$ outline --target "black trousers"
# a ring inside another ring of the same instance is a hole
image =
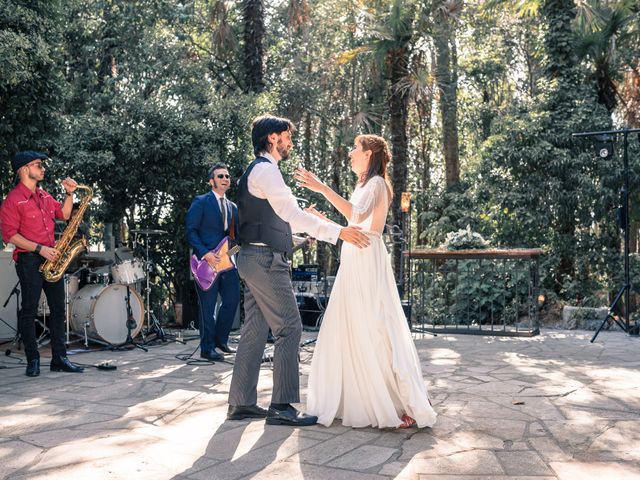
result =
[[[64,279],[51,283],[44,280],[38,268],[46,261],[43,257],[32,252],[19,253],[16,269],[19,278],[22,298],[18,324],[19,331],[21,335],[28,361],[39,358],[36,336],[35,321],[39,301],[43,288],[45,293],[50,311],[48,326],[50,333],[52,354],[53,358],[66,356],[65,337],[65,312]]]

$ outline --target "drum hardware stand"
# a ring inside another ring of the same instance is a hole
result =
[[[84,343],[85,349],[88,349],[88,336],[87,329],[89,325],[89,322],[84,322],[83,326],[84,338]]]
[[[66,344],[69,345],[70,343],[70,334],[71,312],[71,300],[69,293],[69,285],[71,276],[76,276],[80,272],[88,269],[88,265],[83,265],[77,270],[69,275],[65,274],[63,278],[64,280],[65,304],[66,337]],[[84,329],[84,342],[85,348],[88,348],[87,331],[87,325],[85,322]]]
[[[16,297],[16,315],[17,327],[19,326],[20,301],[20,297],[19,280],[14,286],[12,290],[3,305],[5,309],[14,294]],[[20,350],[21,335],[19,329],[19,328],[15,328],[8,324],[7,322],[0,318],[0,320],[12,330],[16,333],[15,334],[11,342],[11,347],[17,347],[17,350]],[[8,348],[5,353],[7,356],[11,354],[11,348]]]
[[[156,333],[156,339],[160,339],[163,343],[167,342],[166,335],[163,329],[154,313],[151,309],[150,296],[151,291],[150,282],[150,274],[152,269],[149,252],[149,236],[152,234],[164,234],[168,232],[160,230],[135,230],[134,246],[137,242],[137,235],[141,234],[145,235],[145,274],[145,292],[147,324],[146,336],[152,333]],[[143,333],[143,338],[146,344],[151,340],[147,340]]]
[[[50,334],[50,330],[46,324],[46,320],[47,316],[46,309],[44,308],[44,303],[48,304],[46,298],[45,294],[45,302],[44,301],[43,306],[43,313],[42,317],[43,319],[41,322],[36,316],[35,322],[41,326],[43,330],[39,337],[35,340],[39,346],[45,345],[44,339],[49,332]]]
[[[127,337],[124,343],[121,344],[114,347],[114,349],[120,349],[124,347],[129,344],[141,349],[146,352],[148,352],[148,349],[137,342],[132,338],[131,332],[137,327],[137,323],[134,317],[130,302],[130,288],[127,284],[127,296],[125,297],[125,301],[127,313],[126,327],[127,329]]]
[[[70,327],[71,305],[71,300],[69,294],[69,284],[70,280],[68,275],[64,275],[63,280],[64,278],[64,284],[65,306],[65,312],[66,334],[66,344],[68,345],[70,342]]]

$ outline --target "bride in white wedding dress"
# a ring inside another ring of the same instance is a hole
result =
[[[433,426],[437,416],[430,404],[417,353],[401,305],[387,250],[381,237],[393,193],[386,177],[386,168],[391,158],[388,146],[383,138],[375,135],[361,135],[355,138],[353,150],[349,154],[353,170],[359,181],[349,202],[323,183],[312,173],[300,167],[295,174],[298,184],[323,195],[353,225],[361,227],[371,240],[370,246],[362,249],[344,243],[341,252],[340,265],[315,347],[308,384],[307,413],[318,416],[318,422],[329,427],[337,417],[346,426],[359,427],[400,428]],[[322,214],[312,209],[313,213]]]

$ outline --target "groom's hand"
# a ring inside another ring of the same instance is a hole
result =
[[[343,227],[340,232],[339,238],[360,248],[364,248],[369,246],[370,242],[369,238],[361,232],[361,228],[356,226],[351,226],[347,227]]]

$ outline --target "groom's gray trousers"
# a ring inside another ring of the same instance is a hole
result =
[[[273,361],[273,378],[272,403],[296,403],[300,401],[299,392],[299,376],[298,351],[302,329],[302,325],[291,281],[289,264],[285,255],[268,247],[249,245],[243,245],[237,257],[237,266],[240,277],[245,282],[244,299],[245,318],[236,355],[229,396],[229,404],[233,406],[249,406],[257,403],[257,385],[269,328],[276,340]]]

